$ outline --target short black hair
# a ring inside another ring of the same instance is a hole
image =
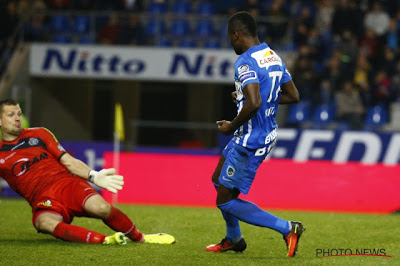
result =
[[[15,106],[19,104],[16,100],[9,98],[10,99],[5,99],[0,101],[0,115],[3,111],[3,107],[6,105],[10,105]]]
[[[253,16],[249,13],[245,11],[240,11],[231,16],[231,17],[228,22],[228,31],[229,29],[232,34],[234,31],[240,31],[244,34],[252,37],[256,37],[257,35],[257,24]]]

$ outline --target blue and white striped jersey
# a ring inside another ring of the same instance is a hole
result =
[[[292,79],[290,74],[281,58],[265,43],[261,43],[260,45],[254,46],[239,56],[235,63],[235,84],[237,95],[237,107],[238,115],[243,107],[246,100],[243,93],[243,89],[247,84],[254,83],[259,83],[262,102],[261,106],[257,113],[246,123],[236,130],[235,134],[235,142],[238,144],[248,148],[255,149],[266,146],[274,141],[276,137],[276,131],[277,125],[275,118],[278,108],[281,89],[281,84],[288,82]]]

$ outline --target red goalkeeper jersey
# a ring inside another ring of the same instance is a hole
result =
[[[23,129],[21,135],[16,139],[10,142],[2,140],[0,143],[0,176],[6,180],[10,187],[26,199],[32,205],[39,196],[57,182],[67,179],[72,177],[67,170],[59,161],[62,155],[66,152],[59,142],[51,132],[44,128],[31,128],[29,129]]]

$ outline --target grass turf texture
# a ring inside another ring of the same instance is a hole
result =
[[[143,233],[167,232],[175,236],[178,243],[171,245],[161,245],[141,244],[130,242],[125,246],[111,245],[91,245],[65,242],[54,238],[50,235],[38,234],[32,226],[30,207],[24,200],[0,199],[0,265],[194,265],[356,265],[400,265],[399,225],[400,215],[380,215],[271,211],[275,215],[288,220],[301,220],[307,229],[300,241],[299,252],[295,258],[285,258],[286,248],[280,234],[268,229],[252,226],[242,223],[242,232],[248,244],[247,250],[242,253],[209,253],[204,250],[207,245],[218,242],[224,237],[225,229],[221,214],[217,208],[203,208],[117,205],[132,219]],[[341,249],[385,249],[386,254],[393,258],[360,256],[344,257],[316,257],[316,249]],[[76,218],[72,223],[107,234],[112,234],[112,230],[105,226],[100,220],[85,218]]]

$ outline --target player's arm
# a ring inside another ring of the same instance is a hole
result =
[[[89,172],[92,170],[85,163],[80,160],[75,158],[69,154],[68,153],[64,153],[60,159],[60,163],[65,167],[66,167],[71,174],[75,175],[87,180],[89,179]]]
[[[293,81],[291,80],[287,82],[282,84],[281,89],[282,90],[281,93],[280,97],[279,104],[290,104],[299,102],[299,93]]]
[[[223,121],[217,121],[218,129],[222,134],[227,135],[233,134],[236,130],[255,115],[260,107],[262,102],[259,87],[259,83],[249,83],[243,88],[243,92],[246,100],[244,105],[242,109],[238,115],[231,121],[221,120]]]
[[[115,193],[119,190],[121,190],[124,183],[123,177],[119,175],[115,175],[115,169],[111,168],[112,169],[103,169],[98,172],[91,169],[82,161],[75,158],[67,153],[64,153],[60,159],[60,163],[68,169],[71,174],[76,175],[93,183],[100,187],[108,190]]]

